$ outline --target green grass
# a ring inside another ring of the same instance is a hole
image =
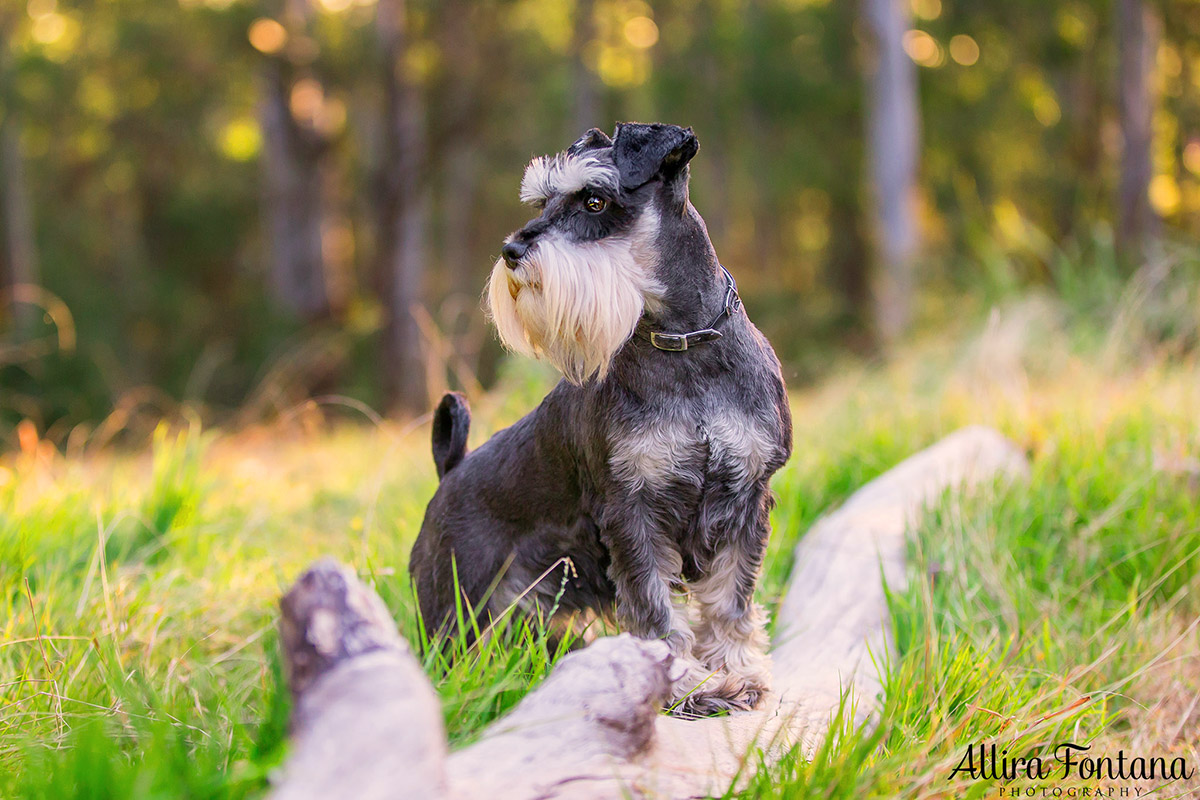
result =
[[[892,596],[898,647],[879,724],[871,731],[839,727],[810,762],[793,753],[781,764],[756,771],[746,797],[996,797],[997,783],[947,779],[968,744],[997,742],[1013,752],[1036,753],[1061,740],[1093,744],[1095,751],[1182,755],[1200,769],[1196,732],[1200,727],[1200,471],[1200,363],[1170,330],[1195,331],[1179,321],[1104,336],[1105,320],[1141,319],[1128,310],[1135,298],[1077,307],[1038,299],[1012,303],[978,331],[964,325],[914,344],[884,365],[846,364],[835,381],[794,394],[795,457],[776,479],[775,530],[760,594],[775,604],[788,576],[792,546],[818,516],[907,455],[969,421],[995,425],[1029,451],[1031,480],[944,501],[913,531],[909,585]],[[147,453],[77,452],[67,459],[25,433],[23,449],[0,462],[0,797],[239,797],[260,795],[284,754],[288,698],[281,677],[274,626],[276,598],[310,560],[329,553],[354,566],[380,593],[410,641],[420,638],[414,600],[406,578],[406,557],[435,484],[425,425],[330,423],[302,408],[289,424],[233,433],[161,429]],[[538,631],[520,623],[452,663],[431,655],[424,666],[442,698],[452,745],[467,741],[545,676],[558,656]],[[477,404],[476,443],[534,403],[546,386],[547,373],[515,364],[503,390]]]

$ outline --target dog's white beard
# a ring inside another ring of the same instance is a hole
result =
[[[630,338],[647,305],[655,305],[662,299],[663,287],[654,279],[652,261],[653,217],[645,213],[629,234],[576,245],[551,232],[539,237],[518,271],[513,275],[503,260],[497,261],[490,276],[488,295],[490,314],[503,344],[514,352],[550,361],[572,383],[581,384],[593,377],[604,378],[617,351]],[[519,287],[515,299],[510,289],[510,276]]]

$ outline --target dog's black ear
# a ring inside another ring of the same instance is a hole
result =
[[[466,397],[460,393],[452,392],[445,395],[433,415],[432,438],[432,448],[435,465],[439,479],[456,466],[466,454],[470,420],[470,409]]]
[[[680,175],[699,148],[698,141],[692,129],[666,124],[620,123],[617,128],[613,148],[613,158],[619,172],[622,188],[628,190],[641,186],[657,177],[668,181]]]
[[[575,142],[568,148],[567,153],[570,155],[575,155],[580,152],[593,149],[611,147],[613,142],[606,133],[596,128],[592,128],[586,132]]]

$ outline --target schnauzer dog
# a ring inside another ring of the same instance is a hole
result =
[[[441,483],[428,508],[410,563],[425,623],[435,630],[454,624],[456,607],[493,619],[511,607],[573,625],[591,614],[611,618],[638,637],[666,639],[682,672],[674,693],[683,712],[697,714],[754,707],[770,683],[764,615],[752,599],[769,535],[770,478],[791,455],[791,419],[778,360],[768,342],[743,312],[733,278],[717,259],[703,220],[688,199],[688,164],[699,148],[692,129],[662,124],[620,123],[613,138],[593,128],[561,154],[535,159],[526,169],[520,194],[539,214],[508,238],[490,276],[486,299],[501,340],[510,350],[552,362],[565,378],[524,418],[467,455],[469,411],[461,395],[447,394],[434,415],[433,451]]]

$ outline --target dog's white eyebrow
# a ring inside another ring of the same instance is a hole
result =
[[[520,200],[526,203],[544,201],[556,194],[577,192],[590,185],[615,195],[619,190],[619,178],[616,167],[593,156],[559,154],[554,156],[537,157],[527,166],[521,183]]]

